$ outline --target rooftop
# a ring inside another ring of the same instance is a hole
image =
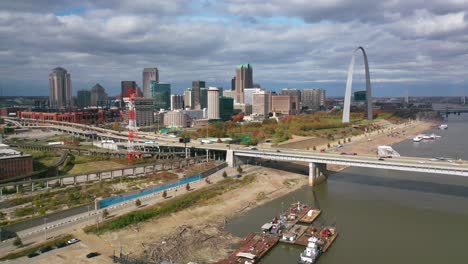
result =
[[[246,64],[241,64],[237,65],[237,67],[238,69],[243,68],[248,68],[252,66],[248,63]]]

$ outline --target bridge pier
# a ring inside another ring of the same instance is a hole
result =
[[[318,163],[310,162],[309,165],[309,186],[315,186],[325,181],[326,179],[326,164],[324,163]]]
[[[226,161],[228,165],[228,167],[232,167],[231,168],[235,167],[236,164],[235,163],[234,153],[233,150],[229,149],[228,151],[227,149],[226,156]]]

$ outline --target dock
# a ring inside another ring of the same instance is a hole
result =
[[[264,256],[277,244],[279,239],[278,236],[269,234],[250,234],[240,242],[241,247],[233,252],[228,259],[217,262],[217,264],[237,264],[252,263],[256,263]]]

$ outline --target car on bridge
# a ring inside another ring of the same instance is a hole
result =
[[[342,155],[356,155],[358,154],[354,152],[354,153],[343,152],[339,154]]]

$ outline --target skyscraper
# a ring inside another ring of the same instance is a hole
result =
[[[93,106],[104,106],[108,98],[108,96],[104,88],[98,82],[91,90],[91,94],[90,105]]]
[[[236,71],[236,76],[235,87],[236,95],[235,102],[243,104],[244,102],[244,89],[247,88],[252,88],[253,86],[253,70],[250,64],[241,64],[237,66]]]
[[[233,98],[221,96],[219,99],[220,103],[219,102],[220,108],[220,117],[222,121],[226,121],[231,120],[232,117],[234,113],[234,102]]]
[[[154,109],[158,110],[161,109],[170,109],[170,105],[171,85],[168,83],[159,83],[155,81],[150,81],[150,83],[151,97],[155,99]]]
[[[172,111],[182,109],[184,109],[184,95],[172,94],[170,97],[170,110]]]
[[[220,110],[219,89],[215,87],[209,87],[208,92],[208,110],[207,108],[208,114],[207,112],[208,119],[220,119]]]
[[[206,85],[205,81],[201,81],[199,80],[197,81],[193,81],[192,84],[193,102],[192,110],[193,109],[199,110],[202,109],[201,104],[201,88],[205,88],[206,86]]]
[[[254,93],[262,91],[262,89],[260,88],[245,88],[244,91],[244,103],[247,104],[252,105],[252,101],[253,95]]]
[[[187,108],[192,109],[193,101],[193,93],[191,88],[187,88],[184,92],[184,104],[185,108]]]
[[[151,97],[150,82],[150,81],[154,81],[159,82],[159,73],[157,68],[156,67],[154,68],[144,68],[143,73],[143,93],[144,97],[149,98]]]
[[[231,80],[231,90],[234,91],[235,91],[236,79],[235,75]]]
[[[82,108],[87,107],[91,105],[91,91],[87,90],[80,90],[78,91],[77,92],[77,106],[78,108]]]
[[[128,97],[130,96],[130,92],[132,89],[134,93],[137,93],[137,85],[135,81],[121,81],[121,96],[124,97]]]
[[[252,114],[267,117],[270,111],[270,107],[271,93],[266,91],[261,91],[253,94],[252,113]]]
[[[201,109],[207,108],[207,100],[208,92],[208,88],[200,88],[200,101]]]
[[[69,73],[64,68],[58,67],[53,69],[49,76],[49,103],[51,108],[67,108],[72,106],[72,95],[71,78]]]

